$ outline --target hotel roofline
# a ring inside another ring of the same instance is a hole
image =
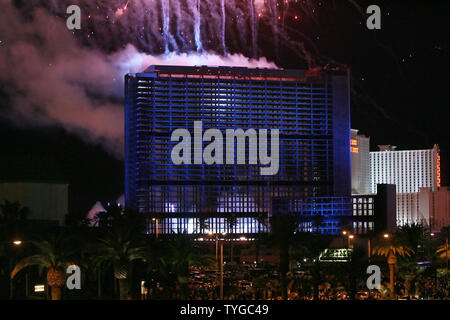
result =
[[[439,146],[438,144],[434,144],[432,148],[424,149],[406,149],[408,150],[401,149],[397,149],[397,146],[393,145],[379,145],[377,146],[381,149],[380,150],[374,151],[370,151],[370,153],[375,153],[392,152],[390,153],[399,152],[412,152],[425,151],[436,150],[439,154],[440,150]]]
[[[281,69],[259,68],[236,67],[220,66],[216,67],[206,66],[184,66],[162,65],[151,65],[141,73],[137,73],[138,76],[186,78],[222,79],[256,80],[289,81],[323,81],[327,76],[334,75],[341,75],[345,76],[349,73],[347,69],[340,68],[320,67],[306,70],[296,69]]]

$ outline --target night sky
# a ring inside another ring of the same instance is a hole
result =
[[[371,137],[371,149],[375,151],[378,144],[396,145],[400,149],[429,149],[436,143],[441,147],[443,185],[448,167],[449,133],[449,39],[450,31],[448,21],[450,1],[356,1],[362,9],[371,4],[379,4],[382,14],[382,30],[367,30],[365,19],[350,1],[308,1],[315,9],[307,8],[312,17],[306,17],[301,1],[291,4],[283,13],[285,33],[290,39],[280,37],[278,46],[268,35],[272,30],[269,23],[260,22],[258,34],[258,55],[284,68],[306,68],[308,62],[293,48],[292,43],[303,42],[316,58],[315,64],[331,63],[350,66],[352,74],[352,101],[351,105],[352,127]],[[9,62],[0,63],[0,180],[34,180],[65,181],[70,183],[70,211],[87,212],[96,201],[115,201],[123,192],[123,165],[120,136],[121,118],[116,116],[123,93],[120,80],[112,77],[104,69],[100,71],[112,84],[108,93],[102,83],[102,95],[98,94],[91,84],[83,87],[90,103],[103,105],[91,122],[87,107],[81,110],[87,117],[76,124],[70,121],[80,115],[74,112],[65,119],[66,110],[46,118],[44,104],[62,105],[65,92],[71,93],[65,98],[82,105],[86,99],[76,99],[73,89],[54,87],[54,93],[63,92],[61,100],[49,101],[46,95],[31,95],[27,87],[18,83],[24,79],[30,79],[41,72],[49,72],[40,67],[32,71],[25,60],[23,69]],[[96,54],[111,54],[131,43],[140,51],[155,55],[164,53],[164,46],[159,43],[147,49],[142,39],[153,42],[149,35],[129,36],[119,29],[113,41],[105,38],[106,33],[115,29],[111,27],[100,31],[98,25],[83,19],[87,26],[80,31],[61,30],[62,37],[72,37],[74,50],[95,50]],[[35,8],[43,7],[44,11],[65,23],[66,14],[55,6],[42,5],[45,1],[14,1],[16,7],[26,21],[33,21]],[[4,33],[2,26],[7,10],[0,11],[0,58],[7,62],[16,51],[7,51],[14,39],[12,31]],[[228,53],[252,56],[252,48],[234,39],[233,21],[230,17],[226,42]],[[209,40],[205,30],[203,40],[206,51],[218,47],[217,39]],[[48,61],[59,56],[44,45],[46,66],[53,67]],[[29,53],[31,66],[43,62],[33,57],[40,55],[40,51],[29,50],[21,59]],[[101,8],[89,14],[100,24]],[[88,78],[99,69],[94,68],[81,75]],[[81,54],[79,58],[89,64],[90,56]],[[45,76],[40,89],[52,93],[52,89],[45,89]],[[44,27],[35,32],[51,32],[51,28]],[[79,77],[68,79],[70,83],[80,82]],[[105,24],[111,23],[111,17],[105,14]],[[84,128],[84,123],[93,127],[98,123],[99,128]],[[128,1],[111,1],[124,6]],[[58,48],[65,45],[56,43],[51,48]],[[104,110],[113,110],[112,116]],[[194,48],[188,47],[185,52],[190,52]],[[157,21],[152,26],[162,25]],[[36,49],[41,44],[33,44]],[[48,121],[54,118],[59,121]]]

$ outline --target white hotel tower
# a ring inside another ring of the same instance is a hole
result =
[[[370,152],[370,193],[376,193],[377,184],[395,184],[397,195],[397,225],[401,226],[406,224],[421,223],[436,230],[440,226],[448,224],[448,197],[445,195],[444,207],[437,210],[433,201],[435,192],[448,192],[446,188],[441,188],[440,173],[440,158],[438,145],[434,145],[433,149],[421,150],[395,150],[396,146],[382,145],[379,152]]]

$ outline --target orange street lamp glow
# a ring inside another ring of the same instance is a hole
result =
[[[389,238],[389,234],[384,234],[383,237],[385,238]]]
[[[354,235],[349,235],[349,238],[352,239],[354,238]]]
[[[22,243],[22,241],[20,240],[17,240],[13,241],[13,244],[17,246],[21,245]]]

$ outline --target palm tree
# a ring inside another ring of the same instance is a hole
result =
[[[375,255],[382,256],[387,258],[387,262],[389,266],[390,278],[390,283],[389,285],[392,299],[394,296],[394,286],[395,270],[395,266],[397,263],[398,257],[410,256],[413,251],[409,246],[406,246],[393,239],[393,241],[383,242],[380,243],[375,246],[372,252]]]
[[[21,239],[26,232],[25,228],[26,226],[26,219],[30,212],[29,207],[22,207],[18,201],[12,202],[4,199],[4,203],[0,205],[0,275],[8,275],[11,271],[12,267],[16,262],[17,248],[9,244],[14,240]],[[13,280],[10,279],[10,296],[12,299],[13,289]]]
[[[409,224],[403,226],[399,228],[397,235],[397,236],[401,238],[403,242],[409,244],[407,245],[415,251],[413,252],[418,252],[419,248],[419,246],[423,247],[425,238],[425,231],[423,225],[419,224]]]
[[[30,241],[37,248],[38,253],[24,258],[19,261],[11,272],[11,279],[15,277],[22,269],[36,265],[45,269],[46,269],[46,279],[47,283],[51,288],[51,296],[52,300],[60,300],[62,296],[62,288],[65,283],[66,273],[66,269],[69,265],[73,265],[74,263],[73,259],[78,248],[70,248],[66,245],[68,239],[64,239],[59,236],[50,241],[45,240],[39,241]]]
[[[22,207],[19,202],[11,202],[7,200],[4,200],[4,203],[0,205],[0,222],[1,224],[8,223],[13,223],[18,221],[25,220],[30,213],[30,211],[28,207]]]
[[[332,240],[332,236],[321,234],[315,234],[308,232],[301,232],[295,234],[293,243],[295,256],[298,261],[303,261],[304,258],[307,258],[308,263],[305,263],[311,274],[311,286],[313,289],[313,296],[316,301],[319,297],[319,286],[323,279],[323,263],[321,263],[319,259],[320,253],[327,248],[328,248]]]
[[[105,268],[113,266],[114,278],[119,280],[120,301],[129,298],[129,277],[131,270],[133,261],[138,260],[144,261],[149,257],[146,248],[138,245],[133,232],[124,225],[124,227],[117,230],[110,230],[102,237],[98,239],[99,243],[97,247],[97,254],[93,259],[93,264],[97,267],[103,266]]]
[[[449,245],[444,244],[444,245],[439,246],[437,250],[436,251],[436,255],[437,255],[442,259],[443,259],[447,262],[450,256],[450,250],[448,246]]]
[[[115,280],[119,281],[120,300],[130,298],[129,291],[131,280],[131,273],[134,261],[138,260],[147,261],[149,255],[148,250],[143,246],[146,223],[143,215],[137,212],[129,210],[125,210],[119,206],[108,206],[106,212],[101,212],[95,217],[102,235],[98,238],[96,243],[91,247],[86,248],[86,252],[92,254],[91,262],[97,270],[105,269],[112,267]]]
[[[294,215],[278,213],[273,215],[270,219],[271,229],[271,237],[274,243],[278,246],[280,255],[280,263],[279,267],[281,282],[282,295],[283,299],[287,299],[287,273],[289,270],[289,263],[290,259],[289,254],[289,250],[294,238],[294,233],[298,226],[296,217]]]
[[[439,246],[437,250],[436,251],[436,256],[437,254],[440,258],[445,260],[446,262],[450,256],[450,250],[448,245],[446,244],[442,244],[444,245]]]
[[[195,265],[199,266],[204,265],[209,265],[214,262],[214,260],[200,255],[197,247],[195,246],[193,241],[184,234],[175,234],[175,239],[170,242],[166,255],[160,258],[159,272],[160,272],[167,282],[173,282],[181,294],[181,298],[188,299],[188,286],[190,267]]]
[[[206,217],[200,217],[198,220],[198,225],[201,234],[205,233],[205,229],[206,231],[209,227],[209,225]]]
[[[406,296],[410,296],[415,293],[416,289],[417,279],[420,273],[422,273],[426,268],[417,264],[415,258],[408,258],[401,261],[398,265],[398,273],[400,277],[404,280],[405,294]]]

